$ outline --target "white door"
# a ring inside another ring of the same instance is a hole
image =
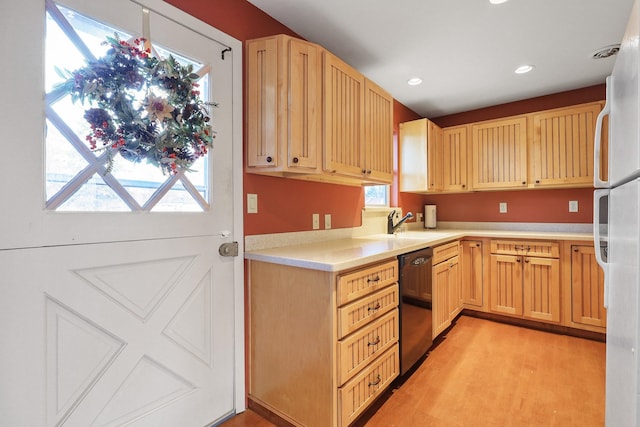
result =
[[[0,195],[5,202],[0,225],[0,417],[2,424],[19,426],[62,425],[75,426],[106,425],[201,426],[215,423],[244,408],[242,214],[241,191],[241,43],[159,0],[144,0],[144,7],[128,0],[104,2],[64,0],[63,5],[130,34],[149,33],[154,44],[208,64],[211,74],[211,99],[219,105],[212,114],[216,136],[204,175],[209,188],[201,193],[204,206],[201,212],[76,212],[47,209],[45,125],[43,98],[43,64],[45,7],[52,8],[50,0],[7,5],[0,19],[4,35],[21,43],[3,43],[2,54],[18,71],[0,83],[4,98],[18,101],[0,106],[4,133],[0,138],[1,151],[17,153],[2,169]],[[221,257],[217,247],[235,240],[240,242],[240,258]],[[31,47],[28,52],[19,46],[25,43]],[[232,48],[222,60],[221,51]]]

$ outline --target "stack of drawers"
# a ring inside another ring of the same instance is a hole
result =
[[[339,425],[346,426],[355,420],[367,407],[399,374],[399,315],[398,264],[396,259],[337,276],[337,318],[338,336],[337,355],[338,401]]]

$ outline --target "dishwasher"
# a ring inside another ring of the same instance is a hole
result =
[[[427,248],[404,254],[399,256],[400,280],[399,278],[400,300],[400,374],[404,375],[424,356],[433,343],[432,330],[432,266],[433,248]]]

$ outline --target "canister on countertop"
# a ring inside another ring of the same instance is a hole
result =
[[[437,225],[436,214],[436,205],[425,205],[424,208],[424,228],[431,229],[435,229]]]

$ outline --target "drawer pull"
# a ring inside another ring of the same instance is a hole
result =
[[[367,311],[376,311],[380,309],[381,307],[380,303],[377,303],[377,305],[373,307],[368,307]]]
[[[373,282],[377,282],[380,281],[380,277],[378,276],[376,276],[376,277],[372,279],[370,278],[367,279],[368,284],[369,283]]]
[[[375,341],[372,343],[373,342],[368,342],[367,346],[374,346],[378,345],[381,341],[380,337],[378,336],[377,336]]]
[[[370,387],[373,386],[377,386],[379,383],[380,385],[381,379],[380,375],[377,375],[377,377],[376,381],[372,382],[368,382],[370,383],[368,384]]]

